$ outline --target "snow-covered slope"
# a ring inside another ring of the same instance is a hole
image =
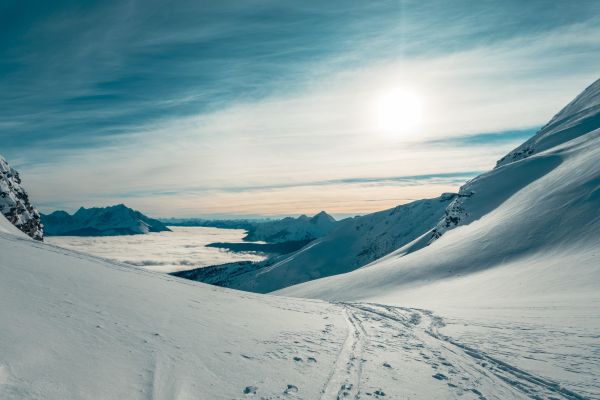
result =
[[[0,352],[0,399],[233,399],[246,398],[256,390],[256,398],[288,398],[283,393],[288,390],[289,398],[318,399],[347,334],[343,310],[336,306],[321,302],[266,297],[225,290],[106,261],[1,232],[0,237]],[[1,215],[0,231],[8,225]]]
[[[58,235],[69,236],[107,236],[120,235],[143,234],[151,232],[170,231],[163,223],[155,219],[150,218],[139,212],[127,207],[123,203],[116,206],[92,208],[87,208],[82,207],[72,215],[69,214],[64,211],[56,211],[48,215],[42,215],[42,221],[48,236]]]
[[[362,269],[284,289],[280,294],[345,301],[366,301],[432,309],[472,327],[479,320],[478,337],[484,335],[488,340],[478,340],[478,346],[491,346],[502,353],[503,361],[517,359],[520,365],[570,383],[591,397],[599,396],[600,358],[594,352],[592,342],[600,329],[600,182],[600,82],[596,82],[562,111],[527,144],[532,150],[524,153],[522,146],[500,161],[495,169],[469,182],[461,191],[464,196],[455,199],[448,210],[453,219],[448,223],[447,216],[440,222],[438,239],[412,253],[403,248]],[[494,336],[492,327],[497,326],[499,315],[511,319],[505,331],[528,345],[519,350],[507,350],[516,347],[509,337]],[[551,350],[535,343],[548,340],[539,335],[545,329],[555,329],[566,342]],[[463,337],[469,336],[468,329],[453,326],[454,333]],[[532,349],[539,348],[553,356],[535,355]],[[518,331],[519,327],[532,330],[530,336]],[[528,316],[527,324],[514,322]],[[483,320],[495,320],[486,327]]]
[[[12,168],[1,155],[0,157],[0,213],[4,215],[10,222],[20,230],[36,240],[43,240],[43,228],[40,221],[40,216],[37,210],[30,203],[27,193],[21,184],[21,180],[17,171]]]
[[[0,398],[4,400],[125,399],[187,400],[272,399],[485,399],[496,400],[537,398],[584,399],[564,384],[516,368],[493,357],[493,353],[468,348],[437,332],[443,320],[424,310],[369,304],[335,304],[318,301],[258,295],[213,287],[106,261],[16,236],[0,232],[0,325]],[[0,215],[0,228],[10,225]]]
[[[285,255],[257,263],[236,263],[183,272],[180,276],[216,285],[255,292],[264,293],[311,280],[351,271],[367,264],[395,250],[419,237],[432,228],[443,217],[445,208],[457,195],[448,193],[437,198],[417,201],[386,210],[341,221],[336,228],[322,238],[318,239],[291,255]]]
[[[297,218],[288,217],[280,220],[257,223],[253,225],[244,239],[250,241],[263,241],[271,243],[279,243],[293,241],[310,240],[322,237],[328,233],[336,226],[336,220],[326,212],[322,211],[310,218],[303,214]]]

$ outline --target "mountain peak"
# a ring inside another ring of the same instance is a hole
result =
[[[319,221],[336,222],[334,218],[329,214],[325,211],[320,211],[320,212],[314,215],[310,220],[316,222]]]

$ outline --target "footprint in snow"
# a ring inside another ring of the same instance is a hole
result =
[[[244,394],[249,395],[255,395],[257,392],[258,388],[255,386],[247,386],[243,391]]]
[[[446,380],[448,379],[444,374],[440,373],[436,373],[436,374],[432,376],[434,378],[438,380]]]
[[[288,384],[286,389],[285,389],[283,393],[287,395],[288,394],[297,393],[299,389],[298,388],[297,386],[290,384]]]
[[[300,357],[296,356],[292,358],[294,359],[293,360],[297,362],[303,362],[303,359]]]
[[[307,362],[311,363],[315,363],[317,362],[316,358],[312,357],[308,357],[307,360]]]

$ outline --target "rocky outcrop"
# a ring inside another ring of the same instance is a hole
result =
[[[21,180],[17,171],[10,166],[2,156],[0,156],[0,211],[12,224],[32,238],[38,240],[43,240],[43,226],[40,219],[40,214],[31,204],[27,193],[21,185]]]

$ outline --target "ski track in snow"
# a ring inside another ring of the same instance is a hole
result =
[[[444,326],[443,320],[428,310],[406,308],[370,303],[336,303],[344,309],[348,327],[348,334],[322,391],[321,400],[371,399],[397,399],[422,398],[423,392],[411,391],[411,381],[416,389],[429,384],[438,391],[431,392],[432,398],[491,399],[558,399],[578,400],[587,398],[553,381],[533,374],[511,365],[475,348],[468,346],[440,333],[438,329]],[[430,381],[423,381],[424,377]]]
[[[347,337],[339,354],[335,364],[328,378],[322,393],[321,400],[334,399],[338,400],[359,398],[360,383],[362,371],[362,363],[366,360],[362,359],[363,345],[366,336],[366,332],[362,326],[360,321],[356,318],[349,307],[345,307],[345,315],[348,325],[348,330]]]

